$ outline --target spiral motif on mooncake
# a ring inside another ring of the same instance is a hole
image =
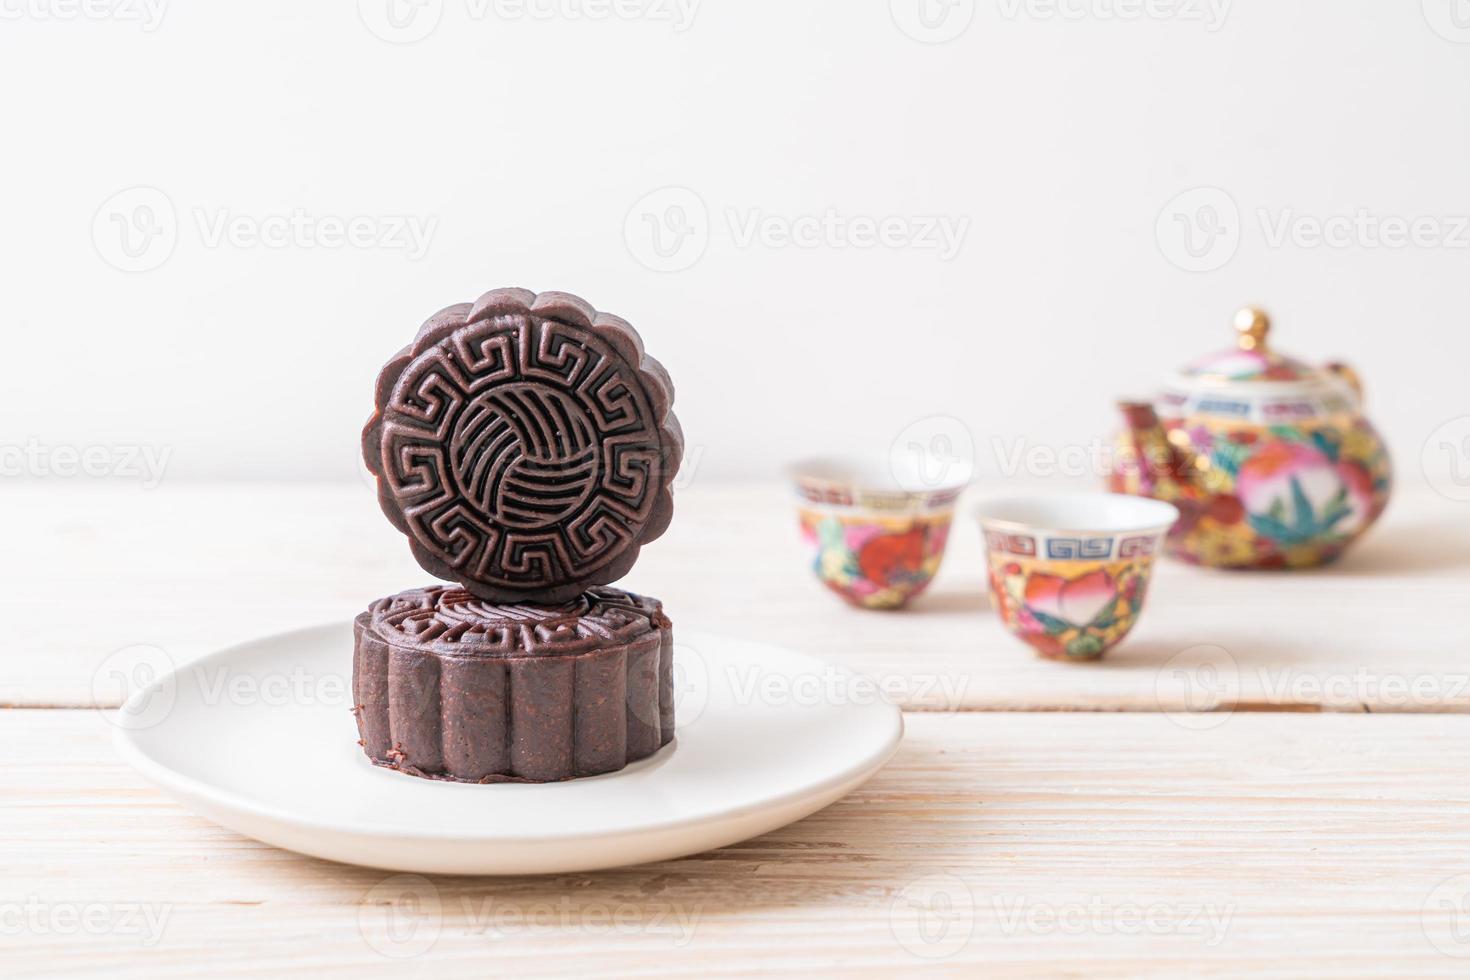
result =
[[[535,529],[572,515],[594,488],[598,455],[593,423],[577,403],[562,392],[528,385],[520,391],[495,388],[471,404],[460,417],[451,438],[453,470],[461,488],[484,512],[497,514],[507,526]]]
[[[438,586],[407,591],[373,604],[369,611],[371,628],[386,641],[396,645],[438,650],[443,653],[480,656],[573,655],[597,649],[612,643],[625,643],[667,626],[659,601],[611,587],[592,588],[569,602],[552,605],[491,603],[458,588]]]
[[[380,374],[375,411],[364,432],[364,458],[378,479],[380,504],[392,522],[410,538],[415,557],[426,570],[488,600],[556,603],[575,597],[586,588],[616,580],[631,568],[642,545],[663,534],[673,513],[670,485],[682,458],[682,436],[672,411],[673,389],[664,368],[644,353],[639,335],[622,319],[597,312],[575,296],[504,288],[436,314]]]

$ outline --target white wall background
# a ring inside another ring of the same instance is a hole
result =
[[[1470,215],[1470,4],[1457,0],[1120,0],[925,0],[933,31],[915,18],[920,0],[590,0],[371,0],[347,2],[159,0],[0,0],[0,318],[5,336],[0,444],[167,447],[170,478],[356,479],[356,443],[377,368],[433,310],[499,284],[571,290],[633,321],[679,383],[678,411],[708,478],[768,475],[796,454],[889,441],[911,422],[937,413],[965,420],[980,445],[982,470],[996,471],[993,437],[1061,448],[1110,428],[1113,396],[1145,391],[1180,361],[1230,342],[1230,314],[1244,301],[1266,303],[1277,318],[1277,345],[1312,358],[1347,355],[1367,377],[1372,408],[1410,476],[1431,433],[1470,412],[1470,231],[1457,216]],[[753,215],[780,229],[828,212],[853,222],[897,217],[893,241],[863,248],[841,235],[816,248],[742,237]],[[1302,227],[1362,210],[1377,219],[1434,219],[1404,248],[1356,230],[1342,246],[1271,240],[1283,217]],[[1207,223],[1200,205],[1224,206],[1221,234],[1192,273],[1173,213]],[[937,216],[968,227],[955,255],[899,242]],[[280,247],[248,237],[294,212],[327,223]],[[401,217],[433,226],[422,256],[393,231]],[[358,217],[366,244],[335,245],[330,222]],[[660,259],[645,221],[662,222],[673,254]],[[678,221],[681,204],[693,235],[669,238]]]

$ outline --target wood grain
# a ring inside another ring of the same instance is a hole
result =
[[[780,485],[726,486],[697,482],[679,493],[677,518],[668,534],[649,548],[624,586],[658,595],[683,628],[769,638],[873,675],[906,707],[993,710],[1191,710],[1470,711],[1470,505],[1453,503],[1422,487],[1405,486],[1381,525],[1336,567],[1307,573],[1220,573],[1168,563],[1160,566],[1143,619],[1132,638],[1098,666],[1061,665],[1040,660],[1006,634],[986,604],[979,533],[968,516],[959,518],[945,566],[932,590],[905,613],[871,613],[847,608],[815,583],[795,529],[793,503]],[[0,705],[71,706],[117,702],[118,688],[94,680],[102,664],[114,669],[137,643],[161,647],[176,663],[262,634],[351,617],[372,599],[426,581],[365,485],[310,487],[165,485],[151,491],[87,485],[10,485],[0,495],[0,530],[7,551],[0,572],[9,653],[0,681]]]
[[[0,733],[10,761],[0,772],[0,971],[9,976],[105,972],[114,977],[313,975],[511,976],[894,975],[927,970],[949,975],[1082,976],[1463,976],[1470,967],[1470,902],[1456,912],[1442,883],[1470,870],[1470,717],[1238,714],[1216,729],[1189,732],[1162,714],[911,713],[906,743],[893,763],[862,790],[813,817],[773,834],[699,857],[600,874],[498,880],[402,878],[303,858],[236,836],[182,810],[145,785],[112,757],[106,720],[92,711],[0,710]],[[91,915],[90,933],[67,917]]]

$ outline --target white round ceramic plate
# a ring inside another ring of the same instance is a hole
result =
[[[515,874],[587,871],[685,856],[757,836],[807,816],[855,789],[890,759],[902,736],[902,716],[862,678],[804,655],[770,646],[713,636],[681,635],[676,642],[677,734],[672,745],[618,773],[554,784],[463,785],[419,779],[374,766],[362,755],[351,710],[352,627],[343,625],[309,629],[250,642],[185,665],[133,694],[116,716],[115,745],[125,760],[187,807],[233,830],[286,849],[336,861],[418,873]]]

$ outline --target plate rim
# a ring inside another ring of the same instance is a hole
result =
[[[388,834],[429,843],[482,843],[539,845],[597,839],[615,840],[676,831],[724,820],[739,819],[762,811],[784,807],[822,795],[848,783],[876,773],[890,761],[902,743],[906,727],[901,708],[888,702],[876,702],[874,706],[884,708],[890,725],[881,749],[861,764],[846,767],[802,788],[710,814],[680,817],[618,830],[589,830],[535,834],[480,833],[468,835],[455,831],[439,831],[424,827],[368,829],[301,814],[263,803],[174,769],[150,756],[137,742],[135,736],[150,729],[135,730],[113,722],[112,742],[115,750],[129,766],[156,785],[195,800],[277,824],[310,831],[348,834],[358,837]],[[298,640],[309,634],[351,630],[350,620],[323,623],[265,635],[231,645],[175,666],[167,673],[131,694],[115,712],[123,712],[136,700],[144,699],[185,670],[228,659],[242,650],[271,642]],[[764,642],[693,630],[689,636],[761,647],[855,676],[859,675],[848,668],[804,653]],[[688,640],[676,639],[676,645],[694,645]],[[504,789],[503,783],[491,788]]]

